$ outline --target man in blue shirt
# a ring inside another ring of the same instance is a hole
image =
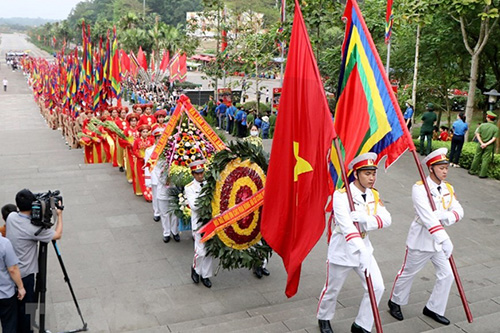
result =
[[[468,130],[468,125],[465,121],[466,119],[465,115],[462,111],[457,117],[457,120],[452,124],[453,134],[450,152],[450,166],[455,167],[460,167],[459,162],[460,157],[462,149],[465,139],[465,135]]]
[[[236,106],[235,108],[234,104],[227,108],[226,115],[227,123],[226,132],[230,134],[232,133],[233,128],[235,119],[235,115],[237,111]]]
[[[406,103],[406,110],[404,113],[404,119],[407,126],[408,130],[410,130],[412,125],[412,117],[414,112],[412,104],[411,105],[412,101],[411,100],[407,100]]]
[[[244,108],[240,106],[237,112],[235,117],[237,125],[237,136],[238,138],[242,138],[246,137],[247,126],[246,119],[246,112],[242,109]]]
[[[216,128],[218,129],[223,128],[223,121],[226,114],[227,106],[224,104],[222,99],[220,99],[219,102],[220,103],[215,110],[218,121],[218,125]]]

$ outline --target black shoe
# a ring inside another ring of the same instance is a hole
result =
[[[401,321],[404,319],[403,314],[402,314],[400,305],[397,304],[393,302],[389,299],[388,303],[389,309],[390,314],[396,319],[400,321]]]
[[[163,242],[166,243],[170,242],[171,238],[170,236],[164,236],[163,238]]]
[[[444,325],[449,325],[450,323],[450,322],[447,318],[436,313],[430,310],[425,306],[423,310],[423,314],[431,318],[437,322]]]
[[[351,333],[371,333],[371,332],[366,330],[358,325],[354,322],[351,327]]]
[[[173,235],[173,238],[175,242],[180,242],[180,236],[178,234],[174,234],[176,235]]]
[[[122,172],[124,172],[124,167],[119,167],[119,171]]]
[[[255,269],[254,267],[254,272],[253,272],[258,279],[261,279],[263,275],[262,268],[260,267],[256,267]]]
[[[199,273],[198,275],[193,267],[191,267],[191,277],[194,283],[198,284],[200,279]]]
[[[330,321],[328,320],[318,320],[318,323],[320,330],[321,333],[333,333],[332,326],[331,328]]]
[[[153,219],[155,222],[159,222],[161,218],[159,217],[161,216],[154,216]]]
[[[487,176],[479,176],[479,178],[483,179],[487,178]]]
[[[262,267],[262,274],[265,276],[269,276],[270,274],[270,273],[267,269]]]
[[[468,174],[471,175],[476,175],[476,174],[470,171],[468,171]]]
[[[209,278],[201,278],[201,281],[204,286],[208,288],[211,288],[212,284]]]

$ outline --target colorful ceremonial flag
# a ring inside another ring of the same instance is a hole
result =
[[[111,55],[110,68],[111,88],[115,97],[119,100],[121,96],[121,81],[120,58],[120,53],[118,49],[118,45],[116,33],[116,26],[113,30],[114,33],[112,45]]]
[[[342,48],[342,61],[339,79],[338,100],[335,115],[334,126],[339,138],[343,160],[346,166],[357,155],[368,152],[374,152],[378,154],[378,161],[387,155],[386,169],[393,163],[408,149],[415,149],[413,142],[405,124],[398,104],[370,34],[355,0],[348,0],[344,14],[347,21],[345,36]],[[340,165],[336,153],[332,151],[330,171],[336,187],[341,188],[343,184],[340,174]]]
[[[288,57],[271,155],[266,182],[261,231],[264,239],[281,257],[288,275],[286,290],[287,298],[296,295],[299,282],[302,262],[320,238],[325,228],[325,207],[330,194],[331,182],[328,171],[328,152],[335,134],[329,109],[319,72],[299,5],[297,0],[295,0],[295,12]]]
[[[180,54],[178,53],[176,53],[172,59],[169,66],[170,78],[170,82],[174,82],[174,81],[179,79],[179,62]]]
[[[142,49],[142,47],[140,47],[138,53],[137,57],[138,65],[144,69],[146,72],[148,67],[146,57]]]
[[[179,68],[178,70],[179,78],[178,78],[180,82],[184,82],[186,80],[187,76],[187,57],[186,53],[183,53],[179,58]]]
[[[392,9],[393,5],[393,0],[387,0],[386,16],[385,31],[385,43],[387,44],[389,43],[392,31],[393,21],[393,13]]]
[[[126,74],[130,72],[131,70],[131,62],[129,57],[127,54],[124,50],[120,50],[120,66],[124,73]]]
[[[160,70],[161,72],[165,72],[167,70],[169,62],[169,52],[167,49],[167,51],[163,53],[163,57],[160,64]]]

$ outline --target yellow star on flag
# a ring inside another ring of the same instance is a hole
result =
[[[296,162],[294,169],[294,182],[298,181],[298,176],[303,173],[313,171],[313,169],[309,162],[299,156],[299,143],[294,141],[293,144],[293,149]]]

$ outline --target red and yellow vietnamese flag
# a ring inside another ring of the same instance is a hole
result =
[[[261,230],[265,240],[282,259],[288,275],[286,290],[287,297],[293,297],[298,289],[302,262],[321,237],[326,225],[325,216],[325,209],[332,186],[331,179],[328,172],[328,153],[335,135],[334,128],[319,72],[299,5],[295,0],[295,12],[288,57],[270,161],[266,183]]]

